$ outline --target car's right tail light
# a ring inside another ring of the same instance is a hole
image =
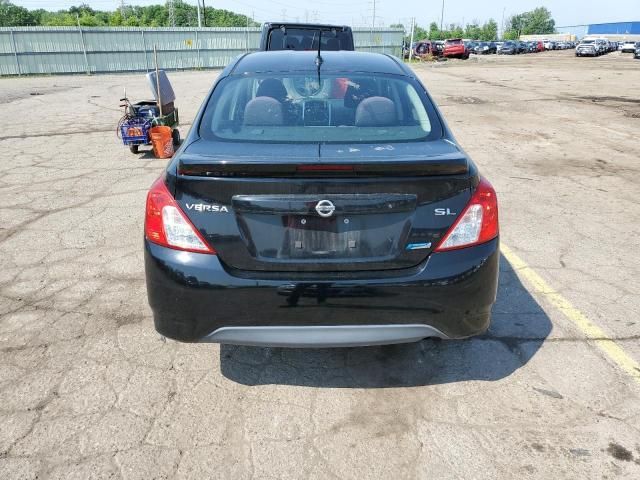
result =
[[[150,189],[147,196],[145,219],[145,235],[148,240],[159,245],[175,249],[199,253],[215,254],[216,253],[207,243],[181,209],[165,185],[164,176],[160,176],[154,183]]]
[[[468,204],[445,235],[435,251],[439,252],[463,248],[484,243],[497,237],[499,232],[498,208],[496,192],[490,183],[482,177]]]

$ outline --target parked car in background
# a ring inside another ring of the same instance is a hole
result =
[[[496,47],[496,53],[498,52],[504,43],[503,41],[496,41],[498,42],[494,42]]]
[[[606,53],[607,53],[608,49],[607,45],[606,40],[602,39],[597,39],[595,40],[596,48],[597,52],[598,50],[598,55],[602,55]]]
[[[636,43],[632,41],[624,41],[622,45],[621,51],[624,53],[634,53],[635,49]]]
[[[599,56],[599,51],[595,40],[591,39],[586,39],[581,42],[576,48],[575,55],[579,57],[584,56]]]
[[[414,56],[419,58],[423,58],[429,55],[435,55],[437,54],[434,49],[432,42],[428,40],[423,40],[416,43],[414,50]]]
[[[635,45],[634,58],[636,59],[640,59],[640,42],[637,42]]]
[[[501,47],[498,51],[498,54],[509,55],[514,55],[518,53],[518,46],[517,46],[515,41],[505,41]]]
[[[442,57],[444,52],[444,48],[445,42],[443,41],[434,41],[436,42],[432,42],[433,51],[437,56]]]
[[[516,41],[517,51],[517,53],[527,53],[528,51],[528,49],[526,43],[522,41]]]
[[[481,42],[469,41],[467,42],[463,42],[469,52],[474,54],[478,52],[475,51],[475,47]]]
[[[251,52],[236,58],[220,74],[194,120],[189,135],[147,194],[144,234],[144,251],[147,294],[158,333],[178,341],[285,347],[341,347],[413,342],[428,337],[461,339],[487,331],[497,291],[500,256],[497,193],[455,139],[425,87],[414,72],[393,56],[365,52],[323,51],[321,63],[314,51]]]
[[[495,43],[493,42],[480,42],[475,45],[474,49],[476,54],[494,54],[497,52],[497,48]]]
[[[555,42],[549,40],[545,40],[543,45],[546,50],[554,50],[556,49],[556,45]]]
[[[447,39],[444,44],[443,56],[447,58],[454,58],[469,59],[469,51],[462,39],[458,38],[456,39]]]

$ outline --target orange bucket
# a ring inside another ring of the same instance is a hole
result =
[[[150,128],[149,133],[154,153],[157,158],[171,158],[174,153],[172,134],[172,129],[167,126],[157,126]]]

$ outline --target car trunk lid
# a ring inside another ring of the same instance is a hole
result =
[[[216,250],[223,263],[234,269],[257,271],[330,272],[408,268],[423,262],[453,222],[470,197],[468,163],[465,155],[453,143],[444,140],[433,142],[416,142],[397,144],[292,144],[288,145],[198,141],[185,150],[179,159],[175,197],[192,222]]]

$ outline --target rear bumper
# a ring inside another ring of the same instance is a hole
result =
[[[430,336],[445,338],[464,338],[484,332],[489,326],[491,308],[496,298],[499,256],[499,243],[497,239],[482,245],[454,251],[433,254],[418,268],[406,273],[402,271],[374,273],[367,279],[342,279],[338,273],[335,279],[320,277],[316,280],[291,278],[255,279],[246,271],[241,278],[229,273],[216,256],[178,251],[156,245],[145,240],[145,264],[148,296],[157,332],[175,340],[191,342],[201,341],[266,346],[305,346],[312,347],[369,345],[415,341]]]

